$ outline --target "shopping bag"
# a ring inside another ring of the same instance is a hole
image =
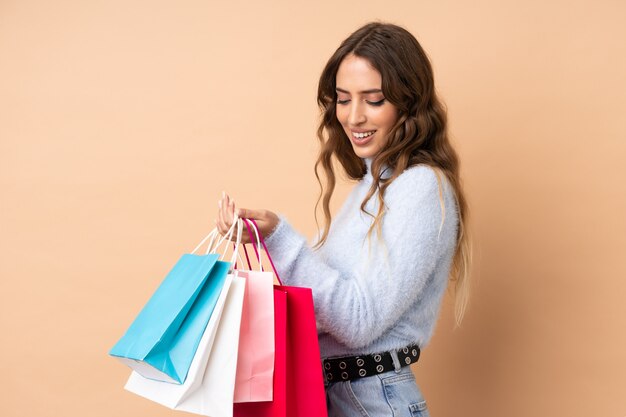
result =
[[[186,411],[207,416],[222,417],[232,417],[232,408],[238,347],[239,329],[245,291],[245,279],[238,277],[238,271],[228,275],[226,281],[206,330],[203,335],[191,365],[187,379],[181,386],[148,379],[133,371],[125,387],[132,392],[173,409]],[[239,226],[237,242],[241,241],[241,221],[237,220]],[[233,255],[233,261],[239,245],[237,243]]]
[[[274,398],[272,402],[242,403],[234,404],[234,417],[327,417],[326,401],[312,295],[311,289],[298,287],[280,285],[275,287],[275,300],[282,293],[286,298],[286,308],[282,309],[276,304],[275,314],[276,340],[274,388]],[[282,283],[261,235],[261,242],[278,280]],[[280,338],[279,326],[286,322],[286,337],[283,342]],[[245,225],[253,240],[252,233],[246,221]],[[256,226],[254,219],[249,219],[252,225]]]
[[[246,251],[249,271],[238,270],[238,275],[245,278],[246,288],[241,321],[234,398],[234,403],[245,402],[272,401],[273,397],[273,385],[275,356],[274,317],[274,291],[273,287],[274,277],[273,272],[263,271],[259,259],[259,271],[253,271]],[[257,231],[257,244],[260,248],[260,243]]]
[[[212,350],[203,377],[201,385],[176,407],[177,409],[203,415],[214,417],[231,417],[233,413],[233,398],[237,359],[239,328],[245,288],[245,283],[242,278],[234,277],[226,302],[225,309],[219,325]]]
[[[146,378],[135,371],[132,372],[125,386],[125,389],[143,397],[159,403],[168,407],[174,409],[191,393],[196,390],[202,383],[205,371],[224,309],[227,296],[230,290],[234,276],[232,274],[228,274],[212,315],[205,331],[202,337],[190,366],[189,372],[187,377],[183,384],[173,384]]]
[[[243,402],[233,404],[234,417],[287,417],[287,336],[287,294],[284,290],[273,288],[274,312],[274,326],[275,356],[273,390],[273,398],[271,401],[259,402]]]
[[[274,364],[275,359],[273,287],[274,275],[270,272],[246,271],[238,271],[238,275],[245,279],[246,287],[241,323],[234,398],[234,402],[267,401],[272,401]]]
[[[200,353],[193,359],[198,361],[198,366],[192,368],[199,372],[198,384],[184,392],[175,392],[179,386],[159,381],[150,380],[134,373],[126,384],[126,389],[170,408],[212,417],[231,417],[233,413],[233,395],[236,369],[239,328],[245,288],[245,282],[243,278],[233,276],[225,301],[224,308],[217,329],[208,360],[203,366]]]
[[[220,260],[218,254],[212,254],[198,255],[193,253],[210,237],[215,237],[215,229],[189,254],[184,254],[168,274],[132,323],[124,335],[113,347],[109,353],[145,377],[156,380],[179,384],[184,383],[194,355],[217,301],[232,263]],[[233,227],[229,232],[229,240],[232,236]]]
[[[311,288],[284,286],[278,286],[275,288],[286,291],[287,297],[287,384],[287,416],[302,417],[327,417],[326,399],[315,318],[314,307]]]

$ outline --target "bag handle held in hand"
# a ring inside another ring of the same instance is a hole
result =
[[[282,281],[279,276],[269,252],[266,245],[262,234],[258,232],[258,227],[254,219],[247,219],[253,224],[257,231],[258,235],[257,235],[260,239],[260,241],[266,253],[271,265],[273,270],[280,285],[283,285]],[[253,237],[251,230],[247,221],[245,224],[250,236],[251,242]],[[260,252],[260,244],[259,247],[259,251],[253,244],[253,247],[256,253],[259,260],[261,255]]]
[[[225,236],[223,236],[215,245],[215,241],[219,235],[217,227],[214,228],[190,253],[193,254],[210,238],[210,240],[206,250],[205,255],[215,251],[223,242],[227,237],[230,242],[232,239],[232,235],[236,224],[237,216],[235,216],[234,221]]]
[[[240,218],[236,217],[237,227],[237,235],[236,242],[234,245],[233,252],[231,258],[230,263],[234,265],[236,261],[237,257],[239,253],[239,248],[241,245],[242,236],[243,228],[243,220]],[[223,255],[224,256],[225,256],[227,249],[228,245],[227,244]],[[229,241],[230,243],[230,238]]]
[[[215,246],[211,250],[212,252],[216,251],[219,246],[226,240],[229,242],[233,241],[232,240],[232,236],[236,225],[238,226],[238,220],[239,218],[237,214],[235,213],[233,220],[233,222],[227,233],[219,239]],[[207,252],[208,254],[209,249],[208,247]]]
[[[257,257],[259,268],[259,273],[264,271],[260,255],[261,245],[259,236],[260,235],[256,226],[252,225],[255,233],[258,251],[257,252]],[[252,270],[252,266],[250,260],[245,243],[243,247],[249,269]],[[249,220],[244,218],[243,221],[246,222],[246,226],[250,235],[251,244],[254,246],[254,244],[252,240],[252,236],[250,232],[250,224]]]
[[[230,242],[232,241],[232,236],[236,225],[238,226],[237,237],[237,243],[234,244],[233,253],[231,259],[231,264],[235,262],[237,257],[243,266],[244,264],[238,249],[240,245],[243,229],[241,220],[235,215],[233,224],[231,226],[227,234],[214,245],[215,241],[219,234],[218,229],[215,228],[189,253],[194,254],[209,238],[210,240],[206,250],[205,255],[215,251],[226,239]],[[223,260],[228,249],[228,245],[225,246],[224,252],[219,259]]]

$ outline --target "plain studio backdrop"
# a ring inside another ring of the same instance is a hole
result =
[[[123,390],[129,370],[107,354],[175,262],[212,229],[221,190],[227,190],[240,207],[267,208],[282,213],[309,239],[316,232],[313,211],[318,189],[313,172],[317,149],[317,81],[324,64],[343,39],[366,22],[380,20],[402,25],[417,37],[433,61],[437,89],[448,107],[451,135],[460,156],[476,246],[471,304],[461,329],[453,330],[453,297],[446,295],[434,337],[413,369],[433,416],[626,416],[626,268],[622,258],[626,245],[626,87],[626,4],[622,1],[339,1],[294,2],[0,0],[0,377],[0,416],[152,416],[181,415]],[[353,185],[342,178],[332,208],[337,209]]]

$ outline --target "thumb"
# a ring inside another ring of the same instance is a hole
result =
[[[237,212],[237,215],[241,218],[253,219],[257,220],[263,218],[263,214],[261,210],[247,209],[243,208],[239,208]]]

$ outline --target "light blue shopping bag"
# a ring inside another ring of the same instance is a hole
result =
[[[195,255],[184,253],[137,316],[124,335],[108,353],[116,357],[146,378],[181,384],[185,381],[192,360],[224,284],[227,275],[231,269],[233,263],[220,260],[218,254]]]

